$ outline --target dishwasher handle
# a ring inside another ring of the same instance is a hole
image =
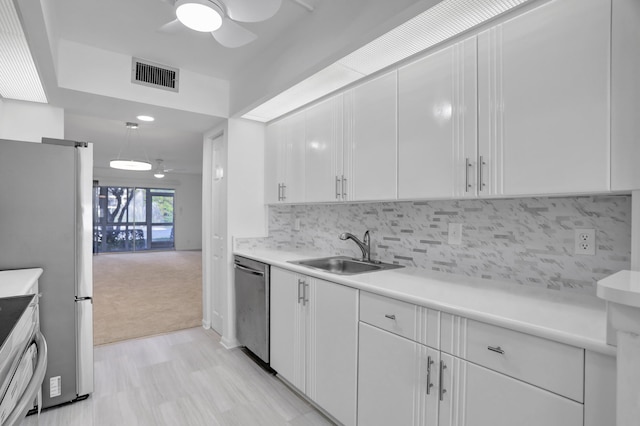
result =
[[[264,276],[264,272],[252,269],[238,264],[234,264],[234,266],[235,268],[253,275],[262,276]]]

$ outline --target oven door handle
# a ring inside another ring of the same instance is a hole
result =
[[[47,356],[48,352],[46,340],[39,330],[37,331],[32,341],[36,343],[37,349],[37,361],[31,378],[21,397],[17,401],[15,406],[3,424],[10,425],[17,424],[25,417],[27,413],[33,406],[34,401],[41,389],[45,376],[47,365]]]
[[[264,276],[264,272],[259,271],[242,266],[238,264],[234,264],[234,266],[235,268],[248,273],[259,276]]]

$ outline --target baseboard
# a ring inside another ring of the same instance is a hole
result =
[[[222,337],[220,342],[222,346],[226,348],[227,349],[232,349],[237,347],[240,346],[239,342],[235,339],[229,339],[226,337]]]
[[[210,321],[207,321],[203,319],[202,322],[202,327],[205,329],[209,329],[211,328],[211,324]]]

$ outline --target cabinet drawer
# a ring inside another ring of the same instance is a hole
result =
[[[361,291],[360,294],[360,320],[367,323],[412,340],[416,340],[416,314],[417,306],[412,304]]]
[[[468,320],[466,330],[466,359],[472,362],[570,398],[583,403],[584,350],[579,348],[476,321]]]

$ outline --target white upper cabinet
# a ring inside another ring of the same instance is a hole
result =
[[[274,203],[283,202],[288,203],[305,202],[305,113],[301,112],[285,118],[266,127],[265,168],[265,198],[267,203]]]
[[[394,70],[354,88],[344,93],[345,107],[345,170],[347,199],[355,201],[370,200],[396,200],[397,186],[397,72]]]
[[[471,196],[475,195],[475,168],[477,153],[477,99],[476,38],[473,37],[432,54],[398,70],[398,125],[399,129],[398,152],[398,197],[402,199],[423,198],[445,198]]]
[[[342,180],[344,175],[343,164],[343,96],[338,95],[306,109],[305,150],[305,183],[306,189],[305,193],[307,202],[318,202],[339,201],[343,199],[343,191]]]
[[[640,27],[638,21],[640,14],[640,2],[636,0],[617,0],[613,2],[612,15],[612,77],[611,110],[612,166],[611,189],[615,191],[640,189],[640,167],[638,163],[640,156],[640,121],[637,116],[640,109],[640,85],[638,81],[640,74]]]
[[[611,9],[610,2],[599,0],[554,0],[494,27],[478,36],[479,149],[485,161],[482,194],[521,195],[606,191],[610,189],[609,93]]]
[[[282,140],[280,134],[280,122],[275,122],[265,127],[266,136],[265,139],[265,194],[265,203],[270,204],[279,202],[281,197],[281,183],[283,180],[283,173],[280,165],[284,163],[284,154],[285,150],[282,146]]]

